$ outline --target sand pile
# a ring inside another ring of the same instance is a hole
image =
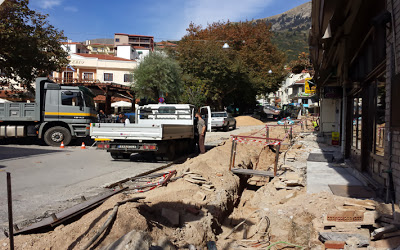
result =
[[[235,117],[237,124],[238,127],[243,126],[252,126],[263,125],[265,124],[261,121],[252,117],[248,116],[237,116],[239,117]]]

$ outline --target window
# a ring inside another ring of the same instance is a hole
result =
[[[176,108],[174,107],[159,107],[158,112],[161,114],[175,114],[176,112]]]
[[[61,101],[62,105],[69,106],[84,106],[82,96],[80,92],[64,91],[62,92],[61,93]]]
[[[98,48],[94,47],[92,48],[93,52],[97,52],[98,50]]]
[[[354,106],[353,113],[353,130],[352,137],[353,147],[357,149],[361,149],[361,138],[362,124],[361,126],[362,120],[362,98],[354,98],[353,101],[353,108]]]
[[[81,49],[78,48],[77,51],[77,53],[81,53]]]
[[[144,53],[142,51],[138,51],[139,56],[140,55]]]
[[[133,75],[131,74],[124,74],[124,82],[133,82]]]
[[[120,39],[118,38],[115,39],[116,42],[120,42]]]
[[[104,81],[113,81],[113,74],[111,73],[104,73]]]
[[[384,145],[386,133],[385,132],[385,111],[386,105],[385,101],[386,91],[385,82],[377,82],[376,94],[376,98],[375,119],[375,138],[374,149],[373,149],[375,154],[383,156],[384,154]]]
[[[93,73],[83,73],[83,78],[84,80],[88,80],[92,81],[93,79]]]
[[[64,78],[64,82],[68,82],[69,83],[73,81],[73,72],[64,72],[63,76]]]

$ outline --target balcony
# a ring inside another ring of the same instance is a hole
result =
[[[100,81],[96,79],[91,79],[91,80],[80,78],[58,78],[54,77],[52,80],[57,83],[62,84],[66,84],[83,83],[100,83]]]
[[[294,93],[288,96],[290,99],[295,98],[308,98],[313,96],[314,94],[307,93],[301,92],[297,93]]]

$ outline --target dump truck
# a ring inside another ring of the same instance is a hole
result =
[[[139,106],[135,114],[135,123],[131,124],[119,123],[92,123],[90,126],[90,135],[96,141],[98,149],[103,149],[108,151],[113,159],[129,159],[132,153],[148,153],[171,160],[179,153],[189,153],[195,148],[196,138],[197,123],[195,119],[195,106],[188,104],[148,104],[150,105]],[[201,116],[206,120],[207,126],[207,130],[211,132],[211,114],[210,107],[202,107],[200,110]]]
[[[67,146],[75,137],[85,137],[89,135],[90,123],[96,121],[97,116],[93,99],[94,95],[88,88],[81,86],[66,86],[55,83],[47,78],[41,77],[36,79],[35,102],[14,102],[0,103],[0,140],[6,138],[13,137],[19,138],[31,136],[43,139],[46,144],[50,146],[60,146],[62,142]]]

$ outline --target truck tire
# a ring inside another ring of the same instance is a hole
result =
[[[123,158],[121,153],[119,153],[111,152],[110,154],[113,159],[118,160]]]
[[[168,147],[168,152],[167,150],[166,158],[171,161],[175,159],[176,153],[176,146],[174,142],[172,142]]]
[[[52,146],[60,146],[62,141],[65,146],[68,146],[71,141],[72,137],[70,132],[67,128],[59,126],[49,128],[45,133],[44,136],[44,140],[47,145]]]
[[[123,159],[129,159],[130,160],[131,153],[123,153],[122,155]]]

